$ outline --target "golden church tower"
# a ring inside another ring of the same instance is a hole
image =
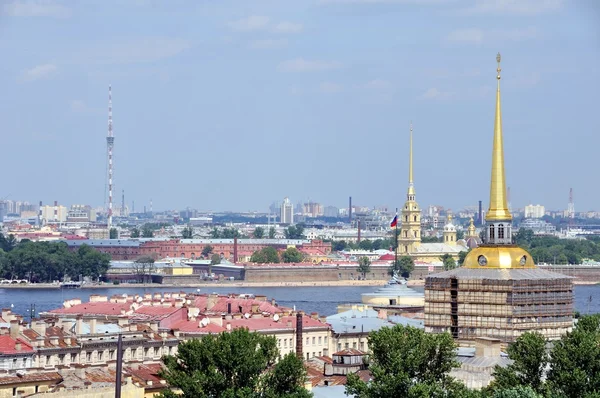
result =
[[[398,253],[405,255],[413,252],[415,248],[420,245],[421,239],[421,213],[416,198],[413,177],[413,129],[411,122],[410,131],[409,160],[409,183],[407,195],[407,199],[402,209],[400,233],[398,237]]]
[[[425,311],[424,321],[425,331],[431,333],[450,332],[453,337],[460,340],[473,340],[481,338],[492,338],[511,343],[526,331],[537,331],[550,340],[558,339],[572,329],[573,299],[572,278],[536,266],[530,253],[511,242],[512,217],[508,208],[504,163],[500,92],[500,54],[498,54],[496,106],[493,142],[489,209],[486,216],[485,241],[482,245],[473,244],[460,268],[427,275],[425,282]],[[475,243],[475,228],[471,220],[468,230],[468,243]]]
[[[448,212],[447,218],[447,222],[444,226],[443,231],[443,243],[447,245],[454,246],[456,245],[457,235],[456,228],[454,224],[452,222],[452,215]]]

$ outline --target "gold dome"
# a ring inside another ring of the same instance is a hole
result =
[[[530,254],[525,250],[515,245],[497,246],[484,246],[486,245],[472,249],[467,255],[463,263],[463,267],[468,268],[488,269],[509,268],[518,269],[537,268]]]

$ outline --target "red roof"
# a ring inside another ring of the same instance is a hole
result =
[[[259,312],[265,312],[271,314],[279,313],[283,312],[281,308],[273,305],[267,301],[259,300],[248,298],[230,298],[226,296],[220,296],[217,300],[214,306],[209,309],[207,309],[208,296],[198,296],[194,301],[195,306],[199,308],[202,312],[225,313],[228,311],[228,304],[231,303],[231,313],[252,313],[252,305],[257,303]]]
[[[0,354],[10,354],[29,353],[34,351],[32,347],[28,343],[23,340],[18,338],[16,339],[11,338],[10,335],[2,335],[0,338]],[[16,350],[15,346],[18,340],[21,344],[21,350]]]
[[[235,319],[222,321],[225,325],[230,322],[232,328],[246,328],[252,331],[279,330],[284,329],[296,329],[296,316],[283,316],[277,321],[270,317],[250,318]],[[313,319],[308,316],[303,316],[303,328],[327,328],[330,326],[317,320]],[[291,321],[291,327],[287,325]]]
[[[395,260],[395,255],[390,253],[386,253],[388,254],[385,254],[380,257],[379,256],[379,260],[384,261],[388,261]]]
[[[218,334],[227,330],[223,327],[222,327],[213,323],[208,323],[208,325],[203,327],[200,326],[200,321],[203,317],[200,317],[195,320],[183,320],[176,322],[171,326],[173,330],[178,330],[185,333],[210,334]]]

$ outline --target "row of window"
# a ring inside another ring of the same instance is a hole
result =
[[[285,339],[278,339],[278,347],[281,348],[282,346],[282,341],[283,343],[283,347],[287,348],[289,343],[289,347],[293,347],[294,345],[294,339],[292,338],[287,338]],[[315,344],[322,345],[327,345],[328,343],[328,338],[326,337],[318,336],[318,340],[316,336],[313,336],[312,339],[312,345],[317,345]],[[311,340],[311,338],[307,336],[305,345],[309,347]]]
[[[124,350],[123,356],[125,360],[138,359],[142,359],[142,352],[145,358],[152,357],[156,358],[161,356],[160,347],[147,347],[145,348],[128,348]],[[72,353],[69,355],[70,363],[77,363],[75,362],[87,363],[100,362],[107,358],[105,356],[105,351],[82,351],[80,361],[77,360],[77,353]],[[65,365],[66,363],[67,354],[59,354],[57,358],[57,363],[54,363],[53,356],[49,355],[45,356],[44,364],[42,364],[42,358],[40,358],[40,365],[48,366]],[[116,360],[116,350],[108,350],[107,360]],[[174,354],[174,347],[164,347],[164,355],[170,355]],[[97,352],[95,358],[93,356],[93,352]]]

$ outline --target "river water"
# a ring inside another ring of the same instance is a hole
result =
[[[361,293],[373,292],[378,287],[370,286],[336,286],[332,287],[212,287],[199,289],[201,293],[249,293],[259,295],[266,295],[269,299],[274,298],[281,306],[292,307],[308,312],[317,312],[321,315],[331,315],[337,313],[337,304],[350,303],[361,303]],[[84,289],[46,289],[16,288],[0,289],[0,308],[11,308],[14,313],[21,314],[28,320],[31,304],[35,304],[35,309],[37,313],[62,307],[63,300],[78,298],[86,302],[92,294],[112,296],[126,293],[130,295],[135,294],[179,291],[196,292],[197,288],[182,288],[178,289],[159,287],[155,288],[140,287],[138,288],[106,288]],[[600,313],[600,285],[579,285],[574,287],[575,301],[575,309],[582,314],[593,313]],[[418,291],[423,291],[423,287],[414,287]]]

